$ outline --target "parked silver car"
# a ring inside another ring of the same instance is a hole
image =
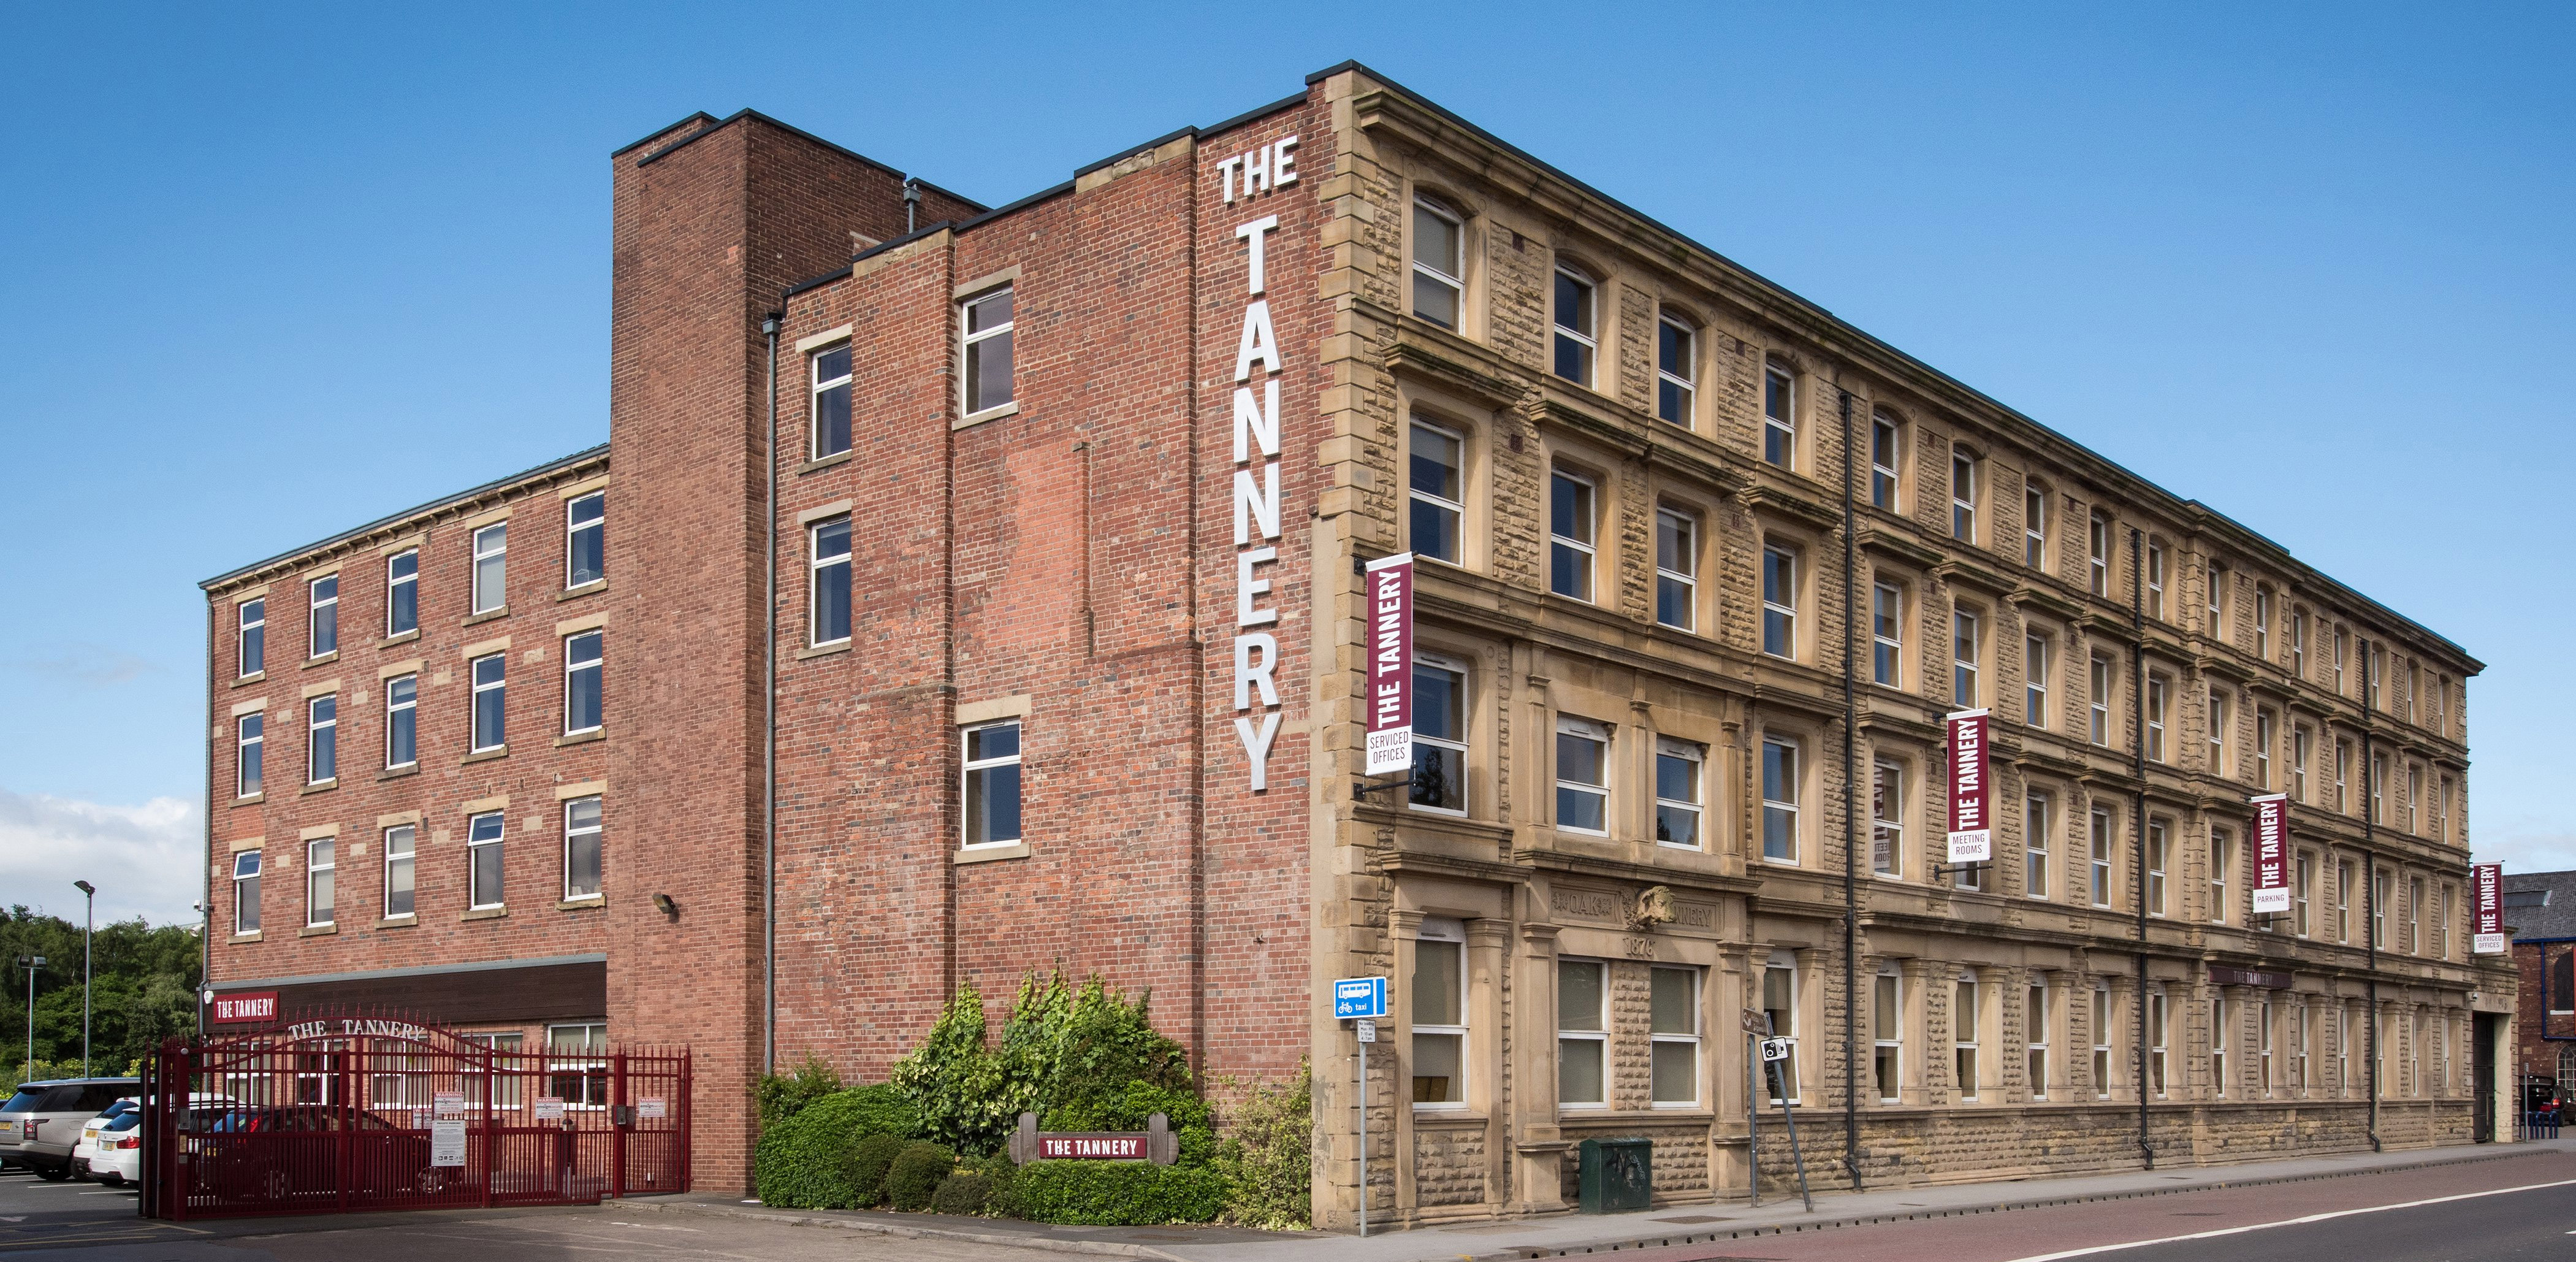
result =
[[[84,1126],[119,1098],[140,1094],[141,1082],[135,1077],[50,1080],[23,1084],[0,1110],[0,1168],[29,1168],[48,1181],[59,1181],[72,1177],[71,1154]]]

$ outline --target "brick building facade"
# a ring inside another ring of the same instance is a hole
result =
[[[468,1028],[690,1043],[700,1053],[699,1177],[744,1180],[751,1077],[811,1053],[875,1078],[970,980],[998,1006],[1022,973],[1055,965],[1140,989],[1207,1074],[1270,1079],[1316,1066],[1318,1221],[1346,1224],[1358,1206],[1353,1043],[1317,992],[1335,976],[1390,976],[1395,1010],[1370,1065],[1371,1218],[1414,1223],[1562,1208],[1581,1138],[1650,1135],[1660,1197],[1704,1201],[1787,1169],[1772,1128],[1751,1158],[1739,1012],[1764,1011],[1788,1037],[1813,1175],[1881,1184],[2183,1162],[2466,1139],[2478,1125],[2474,1066],[2506,1049],[2512,974],[2466,955],[2466,652],[2198,503],[2174,497],[1357,65],[1246,116],[1156,140],[991,211],[758,115],[694,116],[614,155],[616,246],[609,446],[213,580],[211,877],[221,918],[236,851],[285,874],[314,829],[341,829],[346,906],[377,906],[384,831],[419,815],[413,919],[341,913],[320,926],[268,876],[260,932],[209,936],[215,988],[449,988]],[[351,752],[381,739],[381,684],[417,657],[419,772],[240,795],[238,708],[281,714],[344,681]],[[1418,555],[1418,758],[1410,788],[1359,793],[1360,561]],[[248,672],[234,643],[252,600],[272,645],[296,642],[316,577],[340,569],[354,620],[378,616],[381,560],[409,539],[421,548],[418,637]],[[1992,868],[1938,873],[1941,715],[1993,709],[2001,818]],[[2247,797],[2290,793],[2299,898],[2276,923],[2251,916]],[[473,613],[477,538],[506,512],[508,604]],[[600,740],[553,716],[578,705],[566,657],[602,643]],[[509,745],[476,751],[475,671],[502,656]],[[554,570],[592,492],[607,518],[595,586]],[[601,837],[596,897],[567,884],[578,837]],[[508,846],[497,903],[479,907],[473,863]]]

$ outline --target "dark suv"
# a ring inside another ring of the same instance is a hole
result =
[[[140,1095],[140,1079],[124,1077],[54,1080],[22,1084],[0,1110],[0,1168],[16,1167],[30,1169],[48,1181],[60,1181],[71,1177],[70,1155],[84,1125],[118,1099]]]

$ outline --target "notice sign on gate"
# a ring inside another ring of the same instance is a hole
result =
[[[537,1096],[534,1101],[533,1117],[535,1121],[544,1122],[561,1121],[565,1116],[565,1102],[562,1098],[551,1096]]]
[[[1986,862],[1992,859],[1992,834],[1989,807],[1988,709],[1954,712],[1946,716],[1949,771],[1949,822],[1947,834],[1948,863],[1956,864]]]
[[[466,1115],[466,1096],[460,1092],[435,1092],[433,1099],[433,1116],[440,1119],[461,1118]]]
[[[1413,764],[1413,698],[1412,661],[1414,556],[1409,552],[1368,561],[1365,570],[1364,590],[1367,625],[1366,761],[1364,775],[1378,775],[1410,770]]]
[[[431,1121],[430,1165],[434,1167],[463,1167],[466,1163],[466,1121],[460,1117],[437,1117]]]
[[[2502,917],[2501,864],[2477,864],[2472,866],[2475,915],[2473,942],[2473,954],[2502,954],[2508,950],[2507,935]]]
[[[637,1104],[637,1116],[642,1119],[662,1119],[668,1117],[667,1102],[664,1097],[641,1097]]]
[[[2288,799],[2285,793],[2252,798],[2255,815],[2253,831],[2255,875],[2252,910],[2256,915],[2288,913],[2291,909],[2287,853]]]

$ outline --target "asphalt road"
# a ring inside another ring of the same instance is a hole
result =
[[[2482,1262],[2487,1259],[2576,1259],[2576,1154],[2551,1153],[2466,1165],[2109,1201],[1623,1252],[1626,1262],[2036,1262],[2079,1258],[2115,1262]],[[2014,1189],[2026,1195],[2041,1189],[2027,1183]]]
[[[79,1182],[47,1184],[19,1171],[0,1175],[0,1257],[12,1262],[320,1262],[454,1262],[459,1258],[507,1258],[514,1262],[598,1262],[623,1258],[780,1262],[974,1262],[1063,1262],[1067,1254],[969,1242],[897,1238],[846,1230],[639,1212],[618,1206],[338,1216],[169,1224],[134,1217],[134,1194]]]

